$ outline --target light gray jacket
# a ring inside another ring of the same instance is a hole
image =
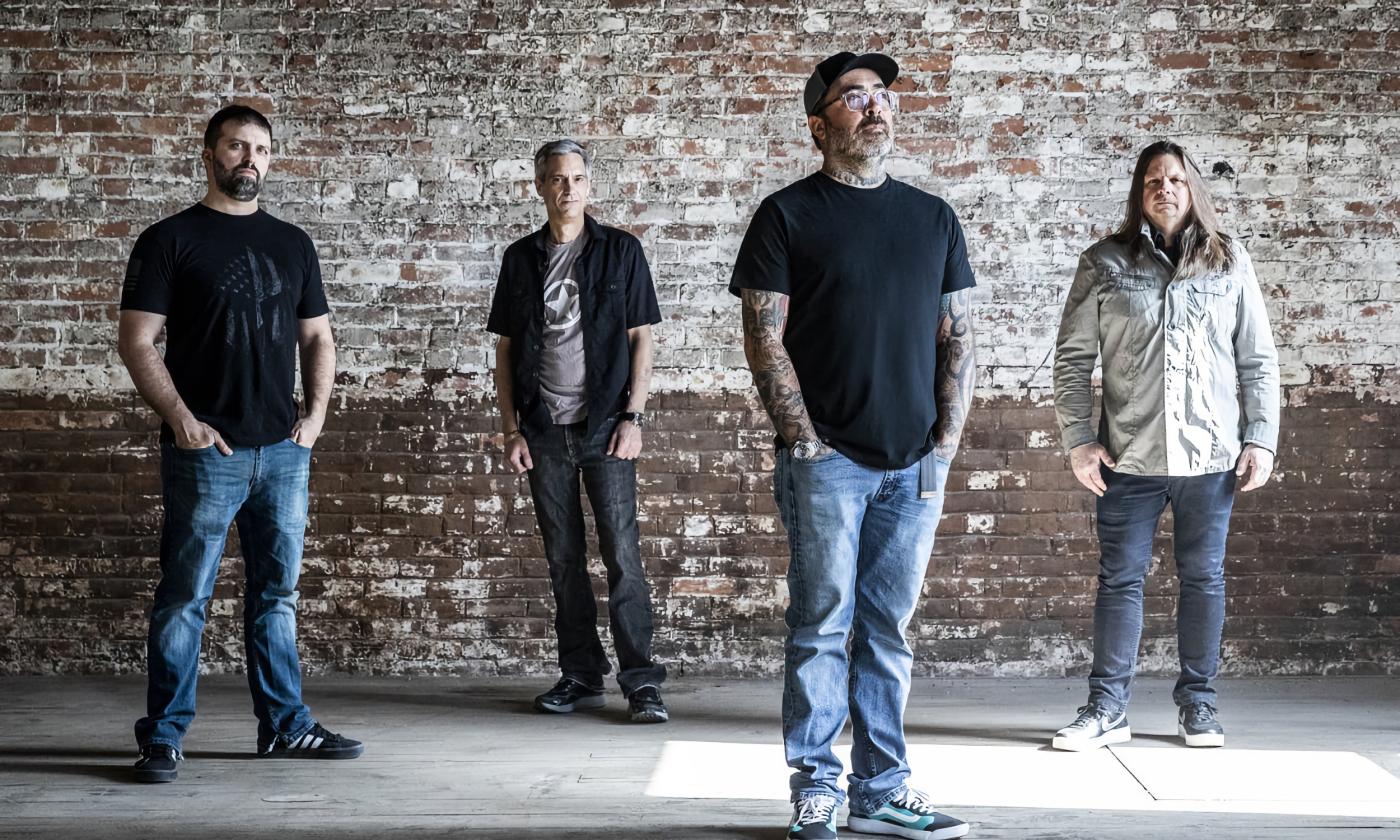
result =
[[[1189,476],[1232,470],[1245,443],[1276,451],[1281,398],[1278,359],[1252,263],[1240,242],[1233,241],[1235,264],[1230,271],[1173,279],[1174,270],[1166,256],[1152,245],[1150,228],[1144,223],[1141,257],[1114,239],[1104,239],[1083,252],[1063,313],[1057,341],[1053,375],[1056,412],[1065,451],[1099,440],[1118,464],[1114,470],[1139,475]],[[1098,431],[1092,424],[1092,372],[1102,352],[1103,408]]]

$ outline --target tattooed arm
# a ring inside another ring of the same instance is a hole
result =
[[[820,442],[807,411],[795,370],[782,341],[787,319],[789,296],[779,293],[744,288],[742,295],[743,328],[745,352],[756,387],[778,434],[789,447],[800,440]],[[821,453],[827,448],[821,445]]]
[[[970,302],[971,289],[964,289],[941,296],[940,315],[937,330],[937,349],[938,359],[935,374],[935,396],[938,413],[935,429],[935,452],[940,457],[950,462],[957,451],[964,424],[971,404],[975,383],[975,364]]]

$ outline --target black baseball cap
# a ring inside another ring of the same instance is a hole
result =
[[[807,81],[804,93],[804,102],[806,113],[810,116],[815,115],[817,109],[825,97],[830,87],[840,76],[854,69],[865,68],[875,71],[887,88],[898,78],[898,65],[894,60],[880,53],[868,53],[859,55],[849,52],[841,52],[828,57],[819,64]]]

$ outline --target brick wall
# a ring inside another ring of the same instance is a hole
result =
[[[912,3],[510,2],[278,3],[0,3],[0,672],[140,670],[160,519],[152,417],[135,396],[114,352],[115,306],[126,255],[139,230],[202,194],[197,138],[209,113],[232,99],[265,107],[276,122],[277,153],[264,206],[309,230],[320,248],[342,356],[333,416],[316,457],[300,626],[309,669],[383,672],[545,673],[552,668],[549,588],[525,486],[500,466],[484,318],[501,251],[543,218],[530,188],[529,154],[541,141],[572,134],[596,151],[594,214],[641,236],[658,279],[657,423],[641,466],[644,554],[655,585],[661,653],[686,673],[774,673],[780,664],[786,545],[770,494],[769,434],[742,361],[737,307],[723,287],[743,229],[759,198],[816,166],[797,99],[814,59],[841,48],[888,50],[905,69],[894,174],[946,197],[962,216],[977,274],[980,387],[913,634],[921,673],[1061,674],[1086,667],[1096,559],[1089,494],[1077,489],[1056,447],[1048,390],[1048,353],[1076,254],[1117,222],[1135,149],[1162,135],[1183,141],[1203,164],[1228,227],[1245,238],[1263,284],[1282,354],[1286,403],[1277,482],[1239,501],[1230,539],[1227,668],[1232,673],[1400,672],[1400,526],[1397,521],[1400,210],[1400,9],[1393,3]],[[241,565],[229,560],[212,603],[206,666],[231,670],[241,663]],[[1150,582],[1145,668],[1173,670],[1174,585],[1165,537]]]

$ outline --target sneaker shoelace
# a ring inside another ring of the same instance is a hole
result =
[[[836,806],[836,801],[833,797],[823,796],[813,796],[800,799],[798,815],[796,821],[796,825],[825,824],[830,822]]]
[[[1216,709],[1212,706],[1206,703],[1195,703],[1188,707],[1187,716],[1188,721],[1198,725],[1204,724],[1208,724],[1216,722]]]
[[[1108,720],[1112,719],[1113,714],[1099,706],[1091,704],[1079,708],[1077,711],[1077,718],[1070,726],[1070,728],[1085,728],[1095,721],[1101,719]]]
[[[936,812],[933,804],[926,794],[911,788],[907,788],[894,802],[897,806],[913,812],[927,815]]]

